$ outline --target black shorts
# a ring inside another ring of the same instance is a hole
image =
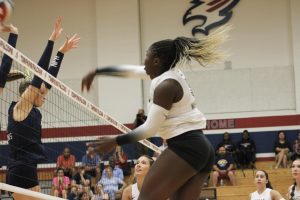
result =
[[[27,189],[34,187],[40,184],[38,182],[37,170],[37,166],[33,164],[22,164],[20,165],[14,166],[9,168],[7,172],[6,181],[6,183],[11,185]]]
[[[194,131],[189,131],[175,137],[171,138],[167,140],[168,148],[174,152],[188,163],[195,169],[199,172],[210,172],[212,168],[214,161],[215,156],[215,152],[213,147],[209,141],[205,136],[202,131],[203,130],[192,130]]]

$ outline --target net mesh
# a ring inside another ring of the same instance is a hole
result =
[[[85,144],[86,141],[94,140],[99,135],[106,135],[115,134],[119,131],[112,127],[108,123],[82,107],[73,101],[68,97],[63,95],[57,90],[54,87],[48,94],[44,105],[39,109],[42,115],[42,140],[46,149],[49,163],[56,163],[56,159],[59,154],[61,154],[64,147],[69,147],[72,153],[79,156],[85,154],[86,149]],[[1,144],[2,144],[0,165],[5,165],[8,161],[8,150],[6,133],[8,122],[8,110],[12,101],[18,101],[19,97],[18,86],[22,80],[17,80],[12,82],[8,82],[1,97]],[[24,67],[14,62],[13,67],[14,70],[25,71]],[[50,167],[52,166],[50,164],[45,167]]]
[[[45,148],[47,157],[46,161],[38,165],[38,177],[43,193],[49,194],[53,194],[52,180],[56,173],[54,170],[56,166],[57,157],[62,154],[65,147],[69,148],[71,154],[75,156],[76,160],[76,165],[80,167],[82,158],[86,153],[87,149],[86,144],[87,141],[95,140],[100,135],[110,135],[130,131],[127,127],[115,120],[72,90],[64,84],[44,71],[39,70],[38,66],[19,51],[9,46],[4,40],[0,38],[0,52],[1,60],[4,53],[5,53],[14,59],[12,69],[27,73],[29,71],[42,78],[53,86],[46,97],[45,104],[39,108],[42,116],[42,142]],[[0,182],[5,182],[6,174],[6,166],[9,161],[9,148],[8,144],[9,134],[7,134],[8,120],[8,111],[12,101],[18,101],[20,97],[19,92],[19,85],[24,80],[20,79],[7,83],[3,92],[0,98],[1,107],[0,122],[0,166],[3,166],[0,172]],[[143,140],[142,143],[158,153],[160,149],[147,140]],[[18,135],[26,141],[27,137],[20,134]],[[103,159],[105,155],[100,155]],[[16,150],[20,147],[15,146]]]

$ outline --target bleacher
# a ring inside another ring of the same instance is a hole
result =
[[[246,170],[236,170],[237,182],[238,186],[231,186],[229,182],[225,180],[225,185],[223,186],[217,187],[217,200],[245,200],[249,199],[249,194],[256,190],[254,182],[255,171],[249,169]],[[283,169],[281,168],[277,169],[273,169],[274,161],[261,161],[256,163],[257,169],[263,169],[269,174],[269,178],[274,189],[280,192],[285,199],[287,193],[288,187],[294,182],[291,176],[290,169]]]
[[[211,187],[205,188],[201,195],[201,199],[213,199],[216,191],[217,200],[247,200],[250,193],[256,190],[254,182],[255,171],[248,169],[246,170],[236,170],[237,181],[238,185],[236,186],[231,186],[227,180],[224,181],[224,186],[220,186],[215,189]],[[287,193],[288,188],[293,182],[290,171],[290,169],[283,169],[281,168],[277,169],[273,169],[274,161],[260,161],[256,163],[257,169],[263,169],[268,172],[271,183],[274,189],[278,191],[285,197]],[[47,170],[43,169],[38,172],[38,176],[42,187],[42,191],[47,194],[51,194],[51,183],[53,175],[54,169],[49,169]],[[4,171],[0,172],[0,181],[5,183],[5,175]],[[129,184],[133,181],[133,176],[125,177],[125,182]],[[212,186],[211,179],[209,185]]]

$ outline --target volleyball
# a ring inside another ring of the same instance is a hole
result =
[[[14,6],[13,2],[10,0],[0,0],[0,23],[2,23],[8,21],[12,15],[13,14]]]

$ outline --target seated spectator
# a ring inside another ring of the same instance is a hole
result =
[[[232,156],[230,154],[226,153],[225,147],[221,146],[222,147],[219,147],[217,155],[215,159],[215,162],[213,166],[214,171],[213,174],[213,187],[216,187],[219,179],[220,179],[222,183],[224,178],[229,178],[230,181],[232,185],[236,185],[236,179],[233,168],[233,164],[234,164]]]
[[[84,192],[79,193],[77,198],[75,199],[78,200],[90,200],[89,194],[87,192],[83,191]]]
[[[84,167],[85,173],[86,173],[93,177],[96,177],[96,181],[98,181],[99,180],[101,176],[100,165],[100,160],[101,162],[99,155],[95,153],[94,148],[90,146],[89,145],[87,152],[87,154],[82,157],[82,164]]]
[[[70,192],[68,196],[68,200],[76,200],[76,198],[78,194],[78,189],[77,185],[73,185],[72,183]]]
[[[109,160],[109,168],[110,166],[113,172],[113,176],[123,181],[124,180],[124,176],[122,168],[121,170],[117,165],[116,167],[115,159],[114,157],[110,157]],[[108,175],[106,170],[104,169],[102,173],[102,178],[108,178]]]
[[[128,159],[127,156],[120,145],[117,145],[115,149],[115,151],[113,155],[113,158],[114,156],[116,166],[120,167],[123,171],[124,176],[127,176],[131,174],[131,167],[127,162]]]
[[[83,187],[83,191],[87,193],[89,195],[89,199],[91,199],[94,195],[92,191],[90,186],[88,185],[87,185]]]
[[[72,182],[72,186],[80,185],[87,186],[85,185],[90,185],[91,181],[91,176],[85,172],[84,166],[80,166],[82,167],[79,167],[77,173],[75,173],[75,174],[72,179],[73,179]]]
[[[227,132],[226,131],[223,135],[223,140],[218,144],[217,149],[218,150],[221,146],[225,147],[226,152],[230,154],[231,154],[232,158],[233,158],[235,163],[237,163],[236,146],[233,141],[232,141],[229,133]]]
[[[103,188],[101,184],[97,184],[95,188],[95,190],[92,200],[109,200],[109,198],[108,194],[104,193],[104,192]]]
[[[242,139],[238,144],[237,151],[238,163],[243,167],[241,168],[246,168],[251,167],[249,168],[255,169],[256,168],[254,163],[255,163],[256,158],[255,153],[256,155],[256,149],[254,141],[250,139],[250,136],[248,131],[246,130],[244,130],[242,134]]]
[[[225,147],[226,152],[232,154],[234,154],[236,150],[236,146],[233,142],[230,137],[230,134],[227,132],[226,131],[223,135],[223,141],[222,141],[218,144],[217,149],[222,146]]]
[[[64,177],[64,172],[62,168],[58,168],[57,171],[57,176],[53,178],[52,184],[53,190],[53,195],[57,197],[61,197],[66,199],[67,197],[67,192],[70,184],[70,180],[69,177],[65,176]]]
[[[67,147],[65,147],[63,151],[63,154],[58,156],[57,161],[57,168],[62,168],[64,171],[64,175],[69,177],[70,178],[71,178],[74,172],[75,163],[76,161],[75,156],[70,154],[70,149]]]
[[[146,117],[145,113],[144,109],[139,109],[137,115],[136,113],[136,117],[134,123],[134,128],[136,128],[143,124],[144,124],[145,120],[146,122],[147,116]]]
[[[290,144],[286,139],[286,136],[284,131],[279,131],[277,137],[277,141],[275,141],[274,148],[276,157],[275,155],[275,158],[276,162],[275,169],[276,169],[281,165],[284,167],[282,168],[287,168],[287,164],[290,151],[291,151]]]
[[[104,192],[108,194],[110,200],[114,200],[120,198],[124,188],[125,188],[126,184],[125,182],[118,178],[113,176],[113,173],[111,167],[107,167],[106,169],[105,167],[106,172],[108,175],[108,177],[102,177],[98,184],[101,184],[103,187]],[[122,184],[122,186],[119,190],[119,184]]]
[[[293,146],[293,150],[291,158],[292,160],[293,161],[300,158],[300,132],[298,132],[297,138],[294,142]]]

